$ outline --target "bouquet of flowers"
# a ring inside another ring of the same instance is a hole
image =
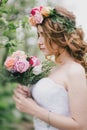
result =
[[[46,61],[45,63],[45,60],[42,64],[41,61],[35,56],[30,56],[26,55],[24,51],[22,51],[18,50],[18,51],[12,53],[12,55],[7,57],[4,63],[5,68],[6,68],[8,78],[9,76],[9,81],[12,82],[20,83],[20,84],[28,86],[29,85],[34,84],[39,80],[44,77],[47,76],[49,71],[52,67],[53,66]]]

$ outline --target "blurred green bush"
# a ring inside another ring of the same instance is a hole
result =
[[[28,22],[28,15],[26,9],[28,10],[35,4],[35,0],[17,0],[13,1],[9,0],[1,0],[0,3],[0,130],[28,130],[33,129],[32,121],[32,117],[23,113],[20,113],[15,107],[12,96],[14,87],[16,87],[16,84],[10,83],[9,82],[9,77],[6,77],[6,75],[4,69],[4,62],[7,56],[14,51],[18,49],[23,50],[28,52],[29,46],[28,44],[27,46],[27,40],[25,40],[34,34],[32,33],[31,35],[30,31],[31,29]],[[24,34],[20,37],[18,37],[18,35],[22,35],[20,34]],[[34,51],[36,50],[32,48],[31,51],[34,50]],[[18,30],[18,34],[17,32]]]

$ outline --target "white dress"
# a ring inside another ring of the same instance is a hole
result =
[[[43,78],[32,87],[32,95],[36,102],[41,106],[55,113],[66,116],[70,116],[70,112],[68,98],[68,94],[65,88],[61,85],[56,83],[51,79],[48,77],[44,78]],[[60,130],[56,128],[55,128],[41,120],[35,117],[34,118],[34,124],[35,130]]]

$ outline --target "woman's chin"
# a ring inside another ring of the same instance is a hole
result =
[[[42,52],[45,56],[49,55],[49,53],[47,51],[43,50],[41,50]]]
[[[46,56],[50,55],[48,54],[50,53],[45,52],[41,52]]]

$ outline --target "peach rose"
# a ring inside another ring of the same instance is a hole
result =
[[[29,17],[29,23],[33,26],[37,25],[36,24],[36,22],[33,16],[31,17]]]
[[[8,57],[5,62],[4,64],[7,69],[7,70],[11,71],[14,67],[15,62],[16,62],[15,58],[9,57]]]
[[[48,17],[50,14],[52,9],[49,7],[43,7],[41,11],[41,14],[46,17]]]

